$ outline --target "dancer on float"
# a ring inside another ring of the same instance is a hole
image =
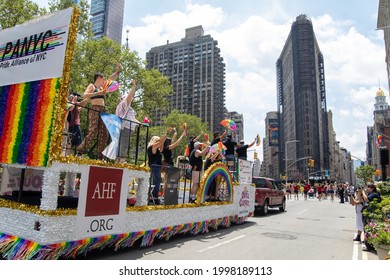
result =
[[[97,135],[98,136],[97,155],[97,159],[102,159],[102,152],[105,148],[107,143],[108,137],[108,132],[100,116],[100,112],[105,112],[105,99],[107,92],[103,87],[106,81],[103,73],[96,73],[94,77],[94,83],[89,84],[86,89],[83,95],[83,98],[87,98],[91,100],[92,107],[91,105],[89,112],[89,125],[88,132],[81,144],[77,147],[77,151],[79,155],[81,155],[87,152],[89,147],[92,143],[92,139]],[[115,80],[118,76],[123,67],[118,63],[116,63],[117,69],[109,78],[111,80]]]

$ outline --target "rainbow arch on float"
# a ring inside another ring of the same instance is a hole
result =
[[[207,170],[202,177],[200,184],[200,190],[199,188],[200,194],[198,195],[199,199],[199,200],[198,204],[206,202],[207,193],[213,180],[218,176],[221,176],[226,182],[228,194],[228,198],[227,202],[233,202],[233,189],[232,178],[228,168],[225,164],[219,162],[210,166]]]

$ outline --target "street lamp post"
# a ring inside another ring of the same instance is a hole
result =
[[[287,154],[288,156],[287,150],[288,144],[291,143],[295,143],[301,141],[300,140],[296,140],[296,139],[294,140],[286,141],[285,146],[285,164],[286,180],[286,185],[288,181],[288,161]]]

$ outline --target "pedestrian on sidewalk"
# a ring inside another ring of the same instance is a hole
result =
[[[340,203],[344,203],[344,188],[343,184],[340,184],[339,187],[339,194],[338,192],[340,199]]]
[[[292,189],[291,184],[287,183],[286,185],[286,189],[287,199],[291,199],[291,195]]]
[[[297,183],[294,183],[294,188],[293,186],[294,192],[294,200],[299,200],[299,198],[298,191],[299,187]]]
[[[328,186],[327,181],[323,187],[323,199],[326,200],[327,200],[328,190]]]
[[[329,191],[328,189],[331,199],[332,204],[334,201],[334,187],[332,183],[329,185]]]
[[[322,190],[323,192],[322,187],[322,185],[320,184],[317,189],[318,196],[318,200],[321,201],[322,195]]]
[[[308,183],[304,185],[304,200],[307,200],[308,193],[311,187],[310,188],[310,184],[308,181]]]
[[[381,197],[377,190],[375,185],[373,184],[369,184],[364,191],[363,189],[362,191],[363,205],[363,209],[367,207],[367,212],[373,212],[367,204],[370,202],[375,201],[378,203],[382,202],[381,201]],[[371,251],[375,248],[371,245],[373,244],[368,243],[366,238],[364,238],[363,243],[364,241],[364,245],[362,249],[364,251]],[[370,221],[367,216],[363,216],[363,225],[367,225]]]
[[[361,233],[362,233],[364,229],[363,220],[362,209],[363,211],[363,202],[362,189],[360,186],[357,191],[357,195],[355,199],[351,193],[350,198],[350,205],[355,206],[356,218],[356,227],[357,233],[353,241],[356,241],[361,242]]]

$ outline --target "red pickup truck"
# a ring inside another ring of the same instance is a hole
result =
[[[259,212],[265,216],[268,212],[268,208],[279,207],[280,211],[285,211],[286,207],[286,200],[285,193],[282,188],[278,186],[276,182],[272,179],[263,177],[252,177],[252,183],[255,184],[255,210]]]

